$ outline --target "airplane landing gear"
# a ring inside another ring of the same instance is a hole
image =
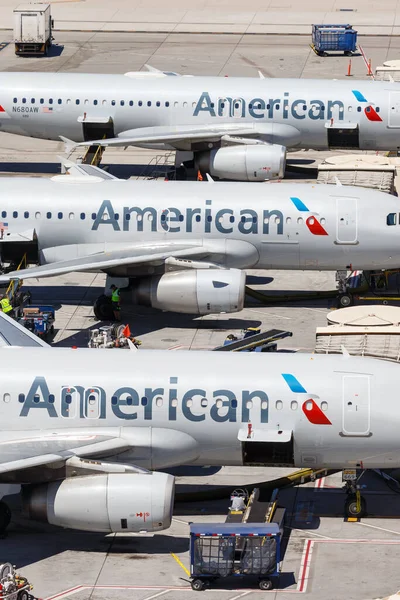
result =
[[[345,490],[347,497],[344,508],[345,516],[348,518],[360,518],[366,515],[366,499],[361,495],[359,481],[366,471],[364,468],[358,476],[356,470],[350,469],[345,471],[344,469],[342,478],[345,483]]]
[[[0,501],[0,538],[6,536],[6,529],[8,526],[11,520],[11,511],[7,504],[3,501]]]
[[[111,301],[111,297],[104,295],[100,295],[96,300],[93,307],[96,318],[101,321],[114,321],[114,315]]]

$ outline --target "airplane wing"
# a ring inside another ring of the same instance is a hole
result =
[[[0,312],[0,346],[36,347],[50,347],[48,344],[11,318],[6,315],[2,312]]]
[[[65,143],[69,150],[81,146],[95,145],[108,146],[123,146],[149,144],[168,144],[178,148],[189,145],[193,142],[210,141],[216,142],[226,139],[227,143],[246,143],[246,139],[253,139],[253,143],[282,143],[286,145],[291,145],[297,143],[299,138],[299,132],[295,127],[288,125],[248,123],[244,124],[236,123],[223,123],[213,126],[207,124],[195,126],[167,126],[145,127],[123,132],[114,138],[94,140],[87,142],[76,143],[64,137],[59,136]],[[256,142],[255,138],[263,136],[263,141]]]
[[[93,165],[85,164],[79,164],[65,158],[59,155],[58,158],[65,169],[69,175],[75,178],[88,177],[88,176],[100,178],[104,180],[108,180],[111,179],[116,180],[118,178],[110,174],[103,169],[101,169]]]
[[[102,252],[70,260],[55,262],[40,266],[10,272],[0,276],[0,282],[6,282],[12,279],[24,280],[30,278],[39,278],[65,274],[70,272],[89,271],[99,272],[100,271],[109,272],[121,266],[146,265],[160,265],[170,258],[201,259],[211,254],[225,254],[225,241],[221,239],[220,246],[213,240],[213,246],[209,246],[200,239],[190,242],[172,242],[160,244],[141,244],[133,245],[128,248]],[[247,242],[243,242],[244,247],[247,247]]]

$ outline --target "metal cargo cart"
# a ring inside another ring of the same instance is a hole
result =
[[[343,52],[347,57],[357,50],[357,32],[348,24],[343,25],[329,24],[312,24],[312,42],[311,46],[315,53],[320,56],[327,56],[327,52]]]
[[[232,576],[249,576],[257,579],[260,590],[268,590],[274,587],[272,578],[279,578],[280,553],[282,530],[279,524],[275,522],[263,523],[230,523],[219,523],[191,524],[190,529],[190,549],[191,585],[193,590],[200,591],[216,579]]]
[[[31,305],[22,309],[22,316],[18,320],[19,323],[38,336],[42,338],[47,338],[49,334],[54,333],[55,310],[54,306],[48,305]]]

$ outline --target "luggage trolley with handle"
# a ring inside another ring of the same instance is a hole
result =
[[[274,582],[279,576],[279,566],[281,559],[281,543],[283,532],[281,524],[274,522],[268,523],[207,523],[190,525],[190,553],[191,585],[193,590],[201,591],[214,580],[231,576],[249,576],[257,579],[260,590],[268,590],[274,588]]]

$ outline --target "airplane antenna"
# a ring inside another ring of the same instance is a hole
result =
[[[259,78],[261,79],[265,79],[265,77],[263,73],[259,70],[258,69]]]
[[[349,352],[347,350],[344,345],[341,345],[341,351],[344,358],[349,358],[350,356]]]
[[[341,182],[337,176],[335,176],[334,179],[336,186],[342,187],[342,183]]]
[[[214,181],[210,174],[208,173],[206,173],[207,181],[210,183],[214,183]]]

